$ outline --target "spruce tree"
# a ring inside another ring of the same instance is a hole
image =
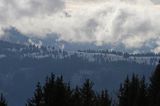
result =
[[[46,82],[43,88],[44,90],[44,96],[45,104],[48,106],[70,106],[71,97],[72,91],[69,84],[65,83],[64,82],[63,78],[62,76],[54,78],[56,77],[52,74],[51,73],[51,77],[47,78]]]
[[[56,87],[55,80],[55,75],[53,74],[51,74],[51,76],[46,78],[46,80],[45,84],[43,88],[44,92],[44,100],[46,104],[46,106],[54,106],[55,104],[56,99],[55,101],[56,95],[55,96],[56,89],[55,91]]]
[[[96,101],[95,100],[95,93],[93,89],[93,82],[92,82],[88,79],[87,79],[82,86],[81,90],[82,104],[84,106],[94,106]]]
[[[102,90],[102,91],[98,100],[99,101],[99,105],[97,106],[111,106],[111,100],[108,94],[108,91],[106,90]]]
[[[152,106],[160,106],[160,61],[156,68],[150,79],[149,91],[148,89],[149,93],[148,97],[149,99],[149,103],[150,101],[149,105]]]
[[[144,75],[140,82],[140,86],[138,95],[138,99],[137,102],[139,103],[136,103],[140,105],[138,106],[148,106],[148,102],[149,104],[148,99],[148,93],[147,89],[148,89],[147,85],[145,81],[145,78]]]
[[[28,106],[44,106],[44,102],[42,89],[40,84],[39,81],[36,87],[36,91],[35,89],[34,96],[33,95],[32,99],[29,99],[27,105]]]
[[[119,90],[118,100],[119,98],[119,106],[147,106],[147,87],[145,81],[145,79],[144,78],[140,79],[138,76],[133,74],[131,80],[127,77],[123,85],[122,83]]]
[[[121,84],[119,89],[118,98],[119,102],[118,100],[118,105],[121,106],[129,106],[128,98],[129,100],[128,96],[129,90],[129,86],[130,82],[128,75],[126,79],[125,78],[124,84]]]
[[[62,77],[57,77],[56,81],[55,84],[56,82],[55,88],[56,92],[55,93],[56,98],[55,99],[55,105],[58,106],[69,106],[68,101],[68,100],[70,97],[70,95],[68,95],[70,91],[68,88],[69,88],[63,81],[63,77],[61,76]]]
[[[77,85],[73,92],[72,97],[72,106],[82,106],[82,99],[80,89]]]
[[[130,105],[131,106],[139,106],[138,101],[140,99],[139,96],[140,91],[139,93],[140,89],[140,78],[139,80],[138,75],[133,74],[132,77],[129,87],[129,97],[128,101]]]

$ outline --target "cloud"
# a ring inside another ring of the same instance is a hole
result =
[[[25,30],[25,26],[28,27],[32,27],[32,23],[31,23],[29,21],[33,19],[33,17],[35,21],[37,17],[41,17],[42,18],[51,14],[54,14],[59,11],[63,9],[64,7],[64,1],[62,0],[0,0],[0,32],[1,36],[3,34],[3,30],[8,27],[12,26],[18,29],[19,31],[18,25],[24,28]],[[24,25],[26,21],[29,24]],[[23,23],[20,25],[18,24]]]
[[[19,31],[24,34],[28,36],[34,36],[44,38],[49,34],[56,33],[59,35],[59,39],[69,42],[88,43],[93,43],[96,45],[110,45],[116,47],[123,45],[127,49],[137,49],[142,50],[147,48],[155,52],[160,52],[160,20],[159,22],[160,16],[160,1],[158,0],[97,0],[52,0],[0,0],[0,19],[2,20],[0,23],[0,35],[5,35],[3,29],[10,27],[14,27]]]

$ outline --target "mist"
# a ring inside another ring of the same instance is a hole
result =
[[[142,50],[146,48],[153,52],[157,53],[160,52],[160,17],[160,0],[125,0],[64,0],[6,0],[0,0],[0,20],[1,18],[0,27],[0,35],[1,37],[5,36],[5,29],[12,27],[16,28],[18,31],[27,36],[32,36],[43,39],[46,38],[48,34],[52,35],[58,35],[59,40],[76,43],[92,43],[97,46],[109,45],[114,47],[118,47],[122,45],[127,49]]]

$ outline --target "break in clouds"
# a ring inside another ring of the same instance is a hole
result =
[[[110,45],[116,47],[123,45],[127,49],[135,49],[148,48],[152,51],[156,52],[160,52],[160,0],[100,0],[0,0],[0,33],[1,37],[6,35],[4,30],[13,27],[23,34],[27,36],[34,36],[44,38],[49,34],[56,33],[60,39],[68,42],[89,43],[93,43],[98,46],[103,45]]]

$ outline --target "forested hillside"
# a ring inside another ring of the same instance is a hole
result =
[[[102,88],[107,88],[110,93],[116,92],[117,88],[127,75],[132,75],[133,73],[146,76],[148,79],[148,77],[154,69],[155,66],[158,62],[159,54],[147,53],[149,54],[131,54],[108,50],[96,50],[98,51],[87,49],[89,50],[69,51],[58,49],[55,47],[47,47],[36,45],[23,45],[16,43],[11,43],[3,41],[0,41],[0,67],[1,71],[0,76],[0,88],[8,100],[13,105],[11,106],[16,106],[17,104],[22,105],[27,98],[27,97],[31,96],[32,90],[33,92],[34,84],[38,81],[42,81],[48,74],[53,73],[57,75],[63,75],[66,81],[70,81],[72,86],[81,84],[87,78],[91,79],[95,84],[94,89],[99,90]],[[13,98],[13,95],[17,96]]]

